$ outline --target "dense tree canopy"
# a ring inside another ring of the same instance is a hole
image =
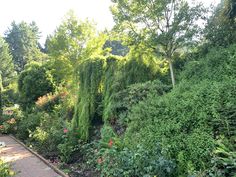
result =
[[[129,35],[137,42],[141,40],[147,40],[148,46],[155,49],[156,53],[164,57],[169,63],[172,82],[173,86],[175,85],[175,81],[173,68],[172,64],[173,56],[178,50],[178,49],[182,49],[194,39],[193,37],[198,31],[199,33],[199,28],[196,22],[203,14],[203,9],[200,4],[193,7],[189,5],[187,1],[183,0],[150,0],[146,1],[138,0],[112,0],[116,4],[112,7],[112,11],[115,20],[117,24],[117,28],[128,30]]]
[[[236,9],[234,0],[226,0],[224,1],[223,1],[217,6],[213,12],[213,15],[209,18],[207,26],[207,28],[205,28],[205,36],[207,40],[208,44],[212,45],[213,46],[227,46],[233,43],[234,43],[236,34],[236,26],[235,17],[236,17],[235,13]]]
[[[5,86],[9,85],[10,81],[14,75],[14,67],[12,57],[10,53],[8,45],[4,40],[4,39],[0,37],[0,74],[2,77],[2,82],[3,86]]]
[[[38,28],[35,22],[28,24],[26,22],[22,22],[18,24],[16,22],[12,22],[11,26],[5,33],[5,39],[6,41],[9,45],[10,53],[12,54],[16,72],[20,72],[24,70],[25,65],[32,61],[42,60],[42,54],[39,49],[38,41],[40,33]]]
[[[102,52],[102,47],[105,41],[104,35],[100,35],[100,36],[96,38],[95,25],[87,20],[83,21],[78,20],[73,11],[69,11],[66,15],[63,21],[55,31],[53,35],[48,36],[46,43],[46,50],[48,54],[51,58],[52,67],[57,78],[59,82],[67,80],[72,81],[72,77],[76,77],[78,73],[77,71],[77,67],[80,62],[88,58],[97,53]]]

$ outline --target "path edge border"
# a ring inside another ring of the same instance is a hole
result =
[[[26,149],[37,157],[41,160],[47,165],[55,171],[55,172],[63,177],[69,177],[68,175],[63,172],[58,168],[50,163],[43,157],[33,150],[28,147],[22,142],[12,135],[9,135],[10,139],[11,138],[21,145]]]

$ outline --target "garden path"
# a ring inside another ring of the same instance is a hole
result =
[[[24,147],[9,136],[1,136],[0,134],[0,142],[5,142],[6,147],[0,148],[0,157],[5,161],[11,163],[13,171],[17,172],[15,177],[62,177],[58,174],[51,168],[47,165],[40,159],[33,154]]]

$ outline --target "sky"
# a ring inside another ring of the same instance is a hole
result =
[[[41,32],[41,38],[40,42],[43,43],[47,35],[52,34],[56,27],[60,25],[60,23],[65,15],[69,10],[73,10],[79,19],[83,19],[88,18],[96,22],[98,30],[111,29],[114,24],[112,16],[109,7],[112,4],[110,0],[2,0],[0,3],[0,35],[3,35],[6,30],[10,27],[11,22],[14,20],[18,23],[22,21],[30,22],[35,21]],[[204,2],[207,6],[211,3],[217,3],[221,0],[199,0]]]

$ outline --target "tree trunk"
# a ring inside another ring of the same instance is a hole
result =
[[[168,59],[170,71],[172,84],[173,88],[175,87],[175,78],[173,69],[173,65],[171,59]]]

